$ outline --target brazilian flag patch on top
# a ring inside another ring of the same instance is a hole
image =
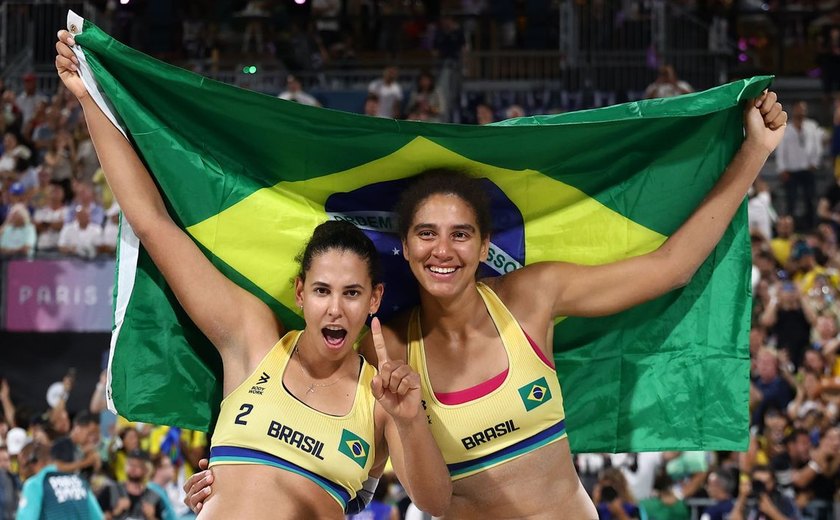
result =
[[[339,451],[355,462],[363,469],[366,465],[369,454],[370,445],[365,441],[355,434],[345,429],[344,428],[339,445]]]
[[[543,377],[518,389],[518,391],[525,407],[526,411],[529,411],[552,399],[551,392],[545,378]]]

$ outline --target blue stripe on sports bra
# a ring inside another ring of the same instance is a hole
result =
[[[451,476],[455,476],[484,468],[512,458],[526,452],[532,451],[549,443],[561,437],[565,434],[565,422],[562,420],[554,425],[534,435],[504,449],[498,451],[476,459],[459,463],[448,464],[447,466]]]
[[[343,487],[315,473],[274,455],[257,450],[247,448],[228,446],[215,446],[210,449],[210,462],[228,462],[258,464],[271,466],[286,470],[310,479],[321,487],[337,500],[344,509],[352,496]]]

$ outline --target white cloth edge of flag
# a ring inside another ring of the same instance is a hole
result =
[[[119,334],[125,319],[126,312],[133,288],[139,252],[139,240],[127,220],[121,217],[119,253],[117,260],[117,290],[114,305],[114,326],[110,342],[107,376],[106,391],[107,407],[113,413],[118,414],[112,395],[112,366],[114,354]],[[79,61],[79,74],[87,89],[91,98],[126,139],[127,135],[125,130],[119,123],[106,99],[100,90],[80,45],[76,44],[72,49]],[[68,10],[67,21],[67,29],[72,35],[81,34],[85,20],[72,10]]]

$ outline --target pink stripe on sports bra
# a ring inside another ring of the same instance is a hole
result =
[[[553,360],[549,360],[542,351],[523,329],[523,332],[531,345],[533,349],[540,359],[548,366],[553,369],[556,368]]]
[[[435,392],[435,396],[440,403],[447,405],[455,405],[462,404],[477,399],[490,393],[501,386],[507,376],[509,369],[505,369],[503,372],[485,381],[467,389],[450,392]]]
[[[435,396],[438,401],[445,405],[456,405],[463,404],[487,395],[501,386],[507,376],[509,369],[505,369],[503,372],[485,381],[467,389],[450,392],[435,392]],[[553,369],[555,368],[554,363],[547,359],[545,355],[532,339],[522,330],[534,351],[545,364]]]

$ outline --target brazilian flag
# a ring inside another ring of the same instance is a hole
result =
[[[304,326],[292,298],[295,259],[315,226],[327,219],[349,219],[368,233],[381,252],[387,273],[383,318],[417,303],[416,285],[403,260],[393,205],[410,177],[428,168],[451,167],[483,179],[493,204],[491,252],[481,268],[481,276],[503,274],[535,262],[555,260],[598,264],[653,251],[684,222],[717,180],[743,140],[742,102],[759,94],[771,82],[768,76],[739,81],[697,94],[558,115],[525,117],[484,127],[388,120],[305,106],[229,86],[158,61],[117,42],[91,24],[71,15],[68,23],[81,49],[83,76],[99,102],[123,130],[155,178],[173,218],[223,273],[267,303],[290,329]],[[597,319],[560,318],[554,330],[554,356],[566,406],[569,437],[574,451],[721,450],[746,449],[748,437],[750,254],[745,205],[688,286],[622,313]],[[186,316],[157,270],[124,221],[119,259],[108,394],[119,413],[134,420],[205,430],[212,428],[221,397],[220,362],[217,353]]]

